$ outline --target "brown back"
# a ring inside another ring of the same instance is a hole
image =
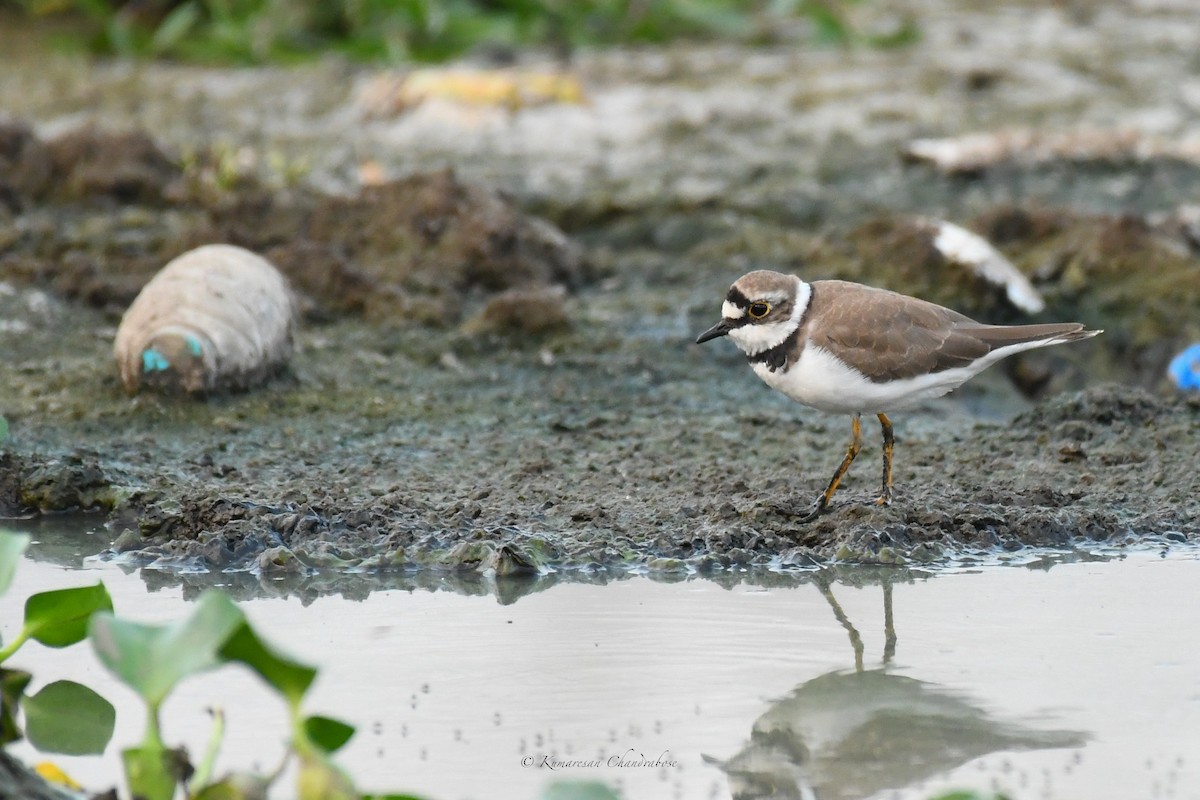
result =
[[[1079,323],[1059,323],[1013,326],[996,326],[979,323],[962,314],[929,302],[892,292],[843,281],[813,281],[811,302],[803,324],[810,341],[852,364],[874,382],[902,379],[964,366],[1000,347],[1055,338],[1078,338],[1070,334],[1090,335]]]

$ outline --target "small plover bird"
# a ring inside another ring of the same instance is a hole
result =
[[[950,309],[906,295],[839,280],[804,281],[797,276],[762,270],[743,275],[731,287],[722,306],[722,319],[696,339],[699,344],[727,334],[746,355],[755,373],[768,385],[800,403],[827,412],[852,415],[852,440],[839,467],[803,521],[812,520],[828,508],[834,492],[861,448],[861,413],[875,413],[883,430],[883,480],[878,505],[889,505],[892,498],[893,429],[887,413],[949,392],[998,360],[1025,350],[1088,338],[1100,333],[1075,322],[1006,326],[983,324]]]

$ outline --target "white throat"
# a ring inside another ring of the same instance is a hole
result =
[[[812,290],[809,284],[796,277],[795,301],[789,319],[765,324],[747,324],[731,330],[728,335],[747,356],[753,356],[778,346],[784,342],[798,327],[810,303]],[[731,317],[729,311],[732,306],[727,302],[724,311],[726,318],[739,318],[745,314],[741,309],[736,309],[738,313],[736,317]]]

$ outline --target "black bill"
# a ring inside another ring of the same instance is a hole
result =
[[[726,335],[736,326],[727,319],[723,319],[698,336],[695,343],[699,344]]]

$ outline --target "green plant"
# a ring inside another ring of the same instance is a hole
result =
[[[123,2],[119,0],[18,0],[18,5],[35,15],[72,11],[91,27],[93,47],[103,52],[131,56],[242,63],[291,61],[332,49],[355,59],[441,61],[483,45],[507,47],[538,45],[564,50],[582,46],[692,39],[769,40],[776,36],[779,20],[806,18],[817,41],[844,45],[858,43],[880,46],[908,43],[916,38],[916,26],[907,22],[898,34],[875,38],[858,35],[848,19],[849,8],[862,0],[572,0],[337,0],[328,3],[321,0],[168,0],[158,3]]]
[[[146,735],[139,746],[125,750],[123,756],[131,791],[152,800],[172,797],[177,784],[186,782],[190,797],[207,798],[242,796],[235,787],[265,781],[248,776],[232,776],[210,784],[211,768],[220,739],[221,717],[207,755],[189,780],[180,753],[165,746],[158,717],[160,706],[180,679],[229,663],[240,663],[254,671],[286,701],[292,725],[290,752],[301,761],[297,795],[302,798],[358,798],[351,781],[329,758],[354,732],[353,727],[329,718],[302,715],[301,702],[317,671],[271,649],[252,629],[241,610],[224,594],[213,589],[201,595],[190,618],[171,625],[149,625],[121,619],[109,613],[99,613],[92,619],[91,640],[99,659],[117,676],[140,695],[147,707]],[[279,770],[264,780],[269,784],[279,774]]]
[[[275,650],[256,633],[237,604],[215,589],[202,594],[188,618],[170,625],[150,625],[115,616],[107,589],[100,585],[43,592],[27,598],[23,628],[0,652],[0,665],[31,638],[51,647],[66,647],[88,637],[100,661],[140,696],[146,707],[146,732],[140,744],[122,751],[123,771],[130,794],[149,800],[171,800],[181,785],[190,800],[246,800],[263,797],[291,756],[299,761],[296,796],[303,800],[413,800],[404,795],[362,795],[330,756],[352,738],[354,727],[335,719],[302,713],[302,702],[318,671]],[[160,719],[160,707],[179,682],[192,675],[229,664],[240,664],[253,671],[286,702],[292,732],[283,761],[271,775],[234,774],[213,780],[213,770],[224,731],[223,714],[215,711],[212,735],[199,765],[191,765],[183,749],[166,745]],[[26,737],[40,750],[73,754],[102,752],[112,735],[115,712],[110,704],[86,686],[65,681],[53,682],[31,697],[24,694],[32,678],[29,673],[0,667],[0,746],[22,738],[19,720],[23,717]],[[0,594],[7,590],[30,537],[0,530]]]
[[[115,711],[110,703],[88,687],[69,681],[51,683],[30,697],[25,692],[33,677],[27,672],[1,666],[30,639],[52,648],[65,648],[86,638],[88,620],[95,611],[112,610],[111,598],[102,583],[94,586],[64,589],[37,593],[26,599],[22,627],[7,645],[0,647],[0,746],[26,737],[40,750],[68,754],[101,753],[111,737],[115,721]],[[0,593],[5,592],[11,584],[17,564],[29,543],[29,537],[0,530]],[[20,725],[21,715],[24,719],[24,731]]]

